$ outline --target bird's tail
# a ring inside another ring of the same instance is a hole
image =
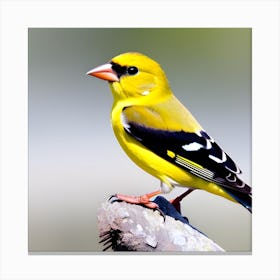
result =
[[[225,189],[224,189],[227,193],[243,206],[250,212],[252,213],[252,195],[247,193],[243,193],[232,189],[227,188]]]

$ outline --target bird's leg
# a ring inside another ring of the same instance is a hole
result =
[[[140,196],[132,196],[119,194],[115,194],[114,197],[116,197],[118,200],[127,202],[133,204],[140,204],[152,209],[157,209],[158,207],[158,205],[150,200],[152,197],[161,193],[161,190],[159,190]]]
[[[174,199],[170,200],[170,202],[181,215],[181,207],[180,203],[184,197],[185,198],[188,195],[193,191],[195,190],[193,189],[189,189],[182,194]]]

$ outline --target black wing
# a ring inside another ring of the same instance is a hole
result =
[[[146,147],[164,159],[190,172],[195,175],[208,181],[214,182],[222,187],[246,194],[251,194],[251,188],[236,176],[242,172],[233,161],[215,142],[205,131],[200,131],[196,133],[181,131],[169,131],[151,128],[134,122],[127,122],[124,127],[125,131]]]

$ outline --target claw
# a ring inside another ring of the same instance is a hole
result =
[[[117,196],[117,194],[113,195],[112,195],[108,198],[108,202],[114,203],[115,202],[120,202],[124,200],[119,199]]]

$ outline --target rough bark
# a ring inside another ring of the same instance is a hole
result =
[[[192,226],[182,217],[181,221],[167,215],[162,215],[159,211],[149,209],[140,205],[134,205],[123,202],[104,202],[98,212],[98,222],[99,234],[105,250],[111,247],[113,251],[129,251],[152,252],[178,252],[186,251],[190,252],[205,251],[224,251],[220,246]]]

